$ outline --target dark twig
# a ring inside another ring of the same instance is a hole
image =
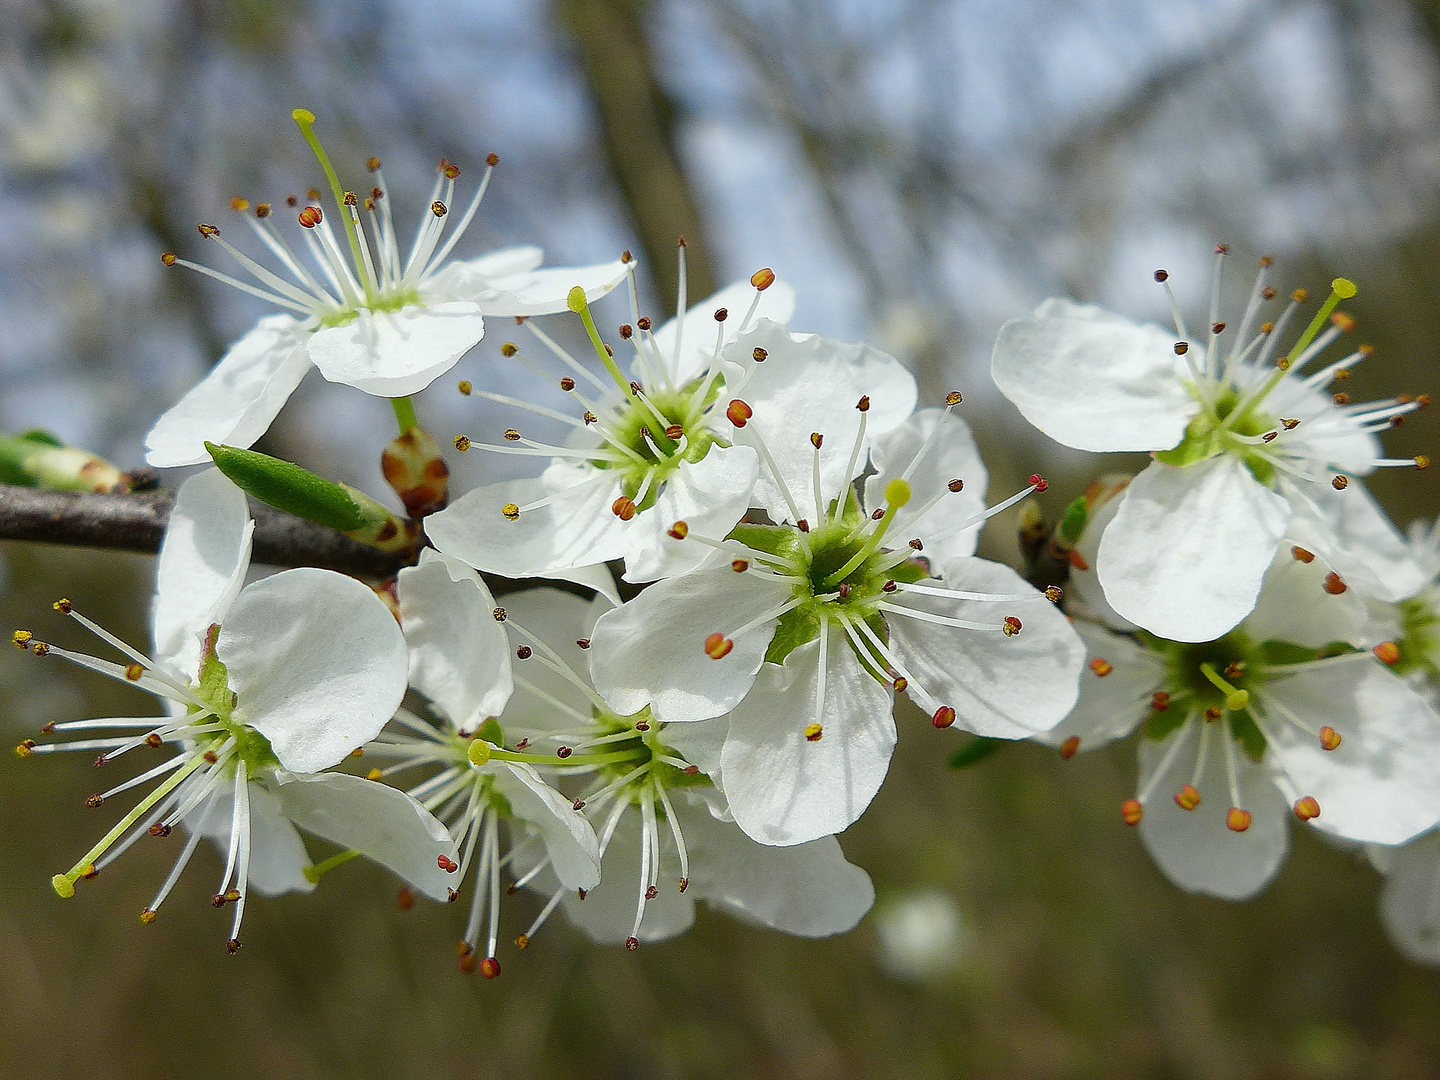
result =
[[[149,554],[158,551],[174,500],[174,493],[166,491],[126,494],[61,493],[29,488],[0,485],[0,539],[116,549]],[[316,566],[375,580],[393,575],[409,560],[359,542],[340,533],[252,501],[250,510],[256,524],[254,539],[255,562],[287,567]]]

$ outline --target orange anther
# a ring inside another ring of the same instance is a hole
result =
[[[1227,813],[1226,822],[1227,828],[1236,833],[1242,833],[1248,830],[1252,822],[1252,814],[1248,811],[1238,807],[1231,807]]]
[[[495,957],[487,957],[481,961],[479,967],[482,975],[489,979],[497,978],[501,972],[500,964]]]
[[[1079,736],[1072,735],[1065,740],[1060,746],[1059,751],[1062,759],[1067,760],[1073,758],[1080,748],[1081,740]]]
[[[1089,661],[1089,669],[1098,677],[1104,677],[1109,675],[1113,670],[1113,665],[1103,658],[1097,657]]]
[[[1072,569],[1082,571],[1087,571],[1091,568],[1088,563],[1077,549],[1071,549],[1068,554],[1067,558]]]
[[[1387,665],[1393,665],[1399,662],[1401,654],[1398,644],[1392,641],[1384,641],[1377,645],[1372,650],[1375,656]]]
[[[728,655],[733,648],[734,641],[715,631],[706,637],[704,645],[704,650],[711,659],[718,660]]]
[[[1138,799],[1132,798],[1125,801],[1121,807],[1122,818],[1127,826],[1136,826],[1143,818],[1143,807]]]
[[[747,571],[749,567],[748,560],[740,558],[732,559],[731,567],[734,572],[739,573],[743,573]]]
[[[753,287],[760,291],[768,289],[776,280],[774,272],[768,266],[756,271],[751,277],[750,281]]]
[[[1152,709],[1159,711],[1166,711],[1170,706],[1170,694],[1164,690],[1158,690],[1152,695],[1151,704]]]
[[[938,729],[943,729],[953,725],[956,719],[956,712],[954,708],[947,705],[943,705],[938,708],[932,716],[932,725]]]
[[[1317,800],[1309,795],[1298,800],[1294,805],[1294,812],[1297,818],[1302,821],[1310,821],[1320,815],[1320,807]]]
[[[1310,563],[1314,560],[1315,556],[1311,551],[1297,545],[1291,547],[1291,553],[1294,558],[1299,561],[1306,564]]]
[[[612,512],[623,521],[629,521],[633,519],[637,511],[635,504],[630,498],[622,495],[612,503]]]
[[[1012,637],[1017,635],[1021,632],[1022,624],[1018,618],[1013,616],[1007,616],[1002,623],[1002,632],[1007,636]]]
[[[1326,725],[1321,728],[1319,732],[1319,739],[1322,749],[1329,751],[1333,751],[1339,747],[1343,741],[1341,736],[1333,727]]]
[[[952,407],[962,403],[963,397],[959,391],[951,391],[946,395],[945,404]]]
[[[675,522],[667,532],[670,537],[677,540],[684,540],[688,535],[688,525],[685,521],[681,520]]]
[[[812,722],[804,728],[804,737],[809,742],[816,742],[820,741],[823,735],[823,728],[821,724]]]
[[[1189,784],[1185,784],[1174,796],[1175,803],[1183,810],[1192,811],[1201,804],[1201,796],[1197,789]]]
[[[731,401],[726,410],[727,417],[735,427],[744,427],[753,414],[753,409],[745,402],[738,398]]]
[[[1332,571],[1327,576],[1324,582],[1324,588],[1326,592],[1332,595],[1340,595],[1347,591],[1348,587],[1338,574]]]

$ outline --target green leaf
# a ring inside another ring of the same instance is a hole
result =
[[[322,478],[295,464],[254,451],[206,443],[206,447],[218,468],[243,490],[268,505],[314,522],[342,531],[357,530],[367,523],[367,518],[350,494],[340,485]]]
[[[792,528],[781,526],[752,524],[742,522],[732,529],[727,538],[735,539],[757,551],[776,556],[792,561],[798,555],[800,548],[795,532]]]
[[[26,436],[17,437],[0,434],[0,482],[11,485],[29,487],[38,486],[35,476],[25,467],[25,463],[37,448],[36,444]]]
[[[1087,523],[1089,514],[1088,503],[1086,497],[1082,495],[1074,500],[1064,511],[1058,526],[1058,531],[1061,537],[1072,545],[1078,541]]]
[[[52,433],[45,430],[36,428],[23,433],[20,438],[26,441],[56,448],[64,448],[66,444],[58,437]]]
[[[975,736],[951,753],[946,764],[953,769],[963,768],[976,764],[994,753],[1006,740],[995,739],[981,736]]]

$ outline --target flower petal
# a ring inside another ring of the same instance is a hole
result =
[[[1295,558],[1290,549],[1282,546],[1265,576],[1255,609],[1243,622],[1244,632],[1255,642],[1278,641],[1318,649],[1337,642],[1360,646],[1370,617],[1366,602],[1352,589],[1335,595],[1326,587],[1332,570],[1323,559],[1316,557],[1307,562]]]
[[[726,536],[747,511],[759,469],[758,457],[752,447],[714,447],[697,463],[682,461],[667,482],[655,504],[624,523],[621,532],[626,545],[625,581],[644,582],[692,570],[706,559],[712,549],[695,541],[677,541],[668,534],[675,522],[684,521],[696,534],[714,537]]]
[[[426,518],[426,533],[437,548],[480,570],[516,578],[544,575],[619,559],[625,553],[624,523],[612,510],[612,504],[622,492],[618,471],[555,461],[537,478],[502,482],[469,491],[445,509]],[[544,497],[552,500],[545,505],[521,511],[513,521],[504,515],[506,504],[521,508]]]
[[[286,815],[300,828],[347,849],[354,849],[395,873],[409,885],[433,899],[445,901],[455,879],[438,866],[440,856],[456,859],[455,845],[445,827],[409,795],[387,785],[344,773],[326,773],[308,776],[296,776],[279,785],[276,792]]]
[[[1193,720],[1163,741],[1140,739],[1141,787],[1145,787],[1177,737],[1188,740],[1146,803],[1139,829],[1144,845],[1165,875],[1180,888],[1229,900],[1243,900],[1261,891],[1276,874],[1288,851],[1290,810],[1263,766],[1236,749],[1234,757],[1242,807],[1252,814],[1250,828],[1237,834],[1227,827],[1227,814],[1232,805],[1221,741],[1230,737],[1219,725]],[[1185,784],[1192,782],[1201,738],[1210,740],[1205,773],[1197,787],[1202,799],[1196,808],[1186,812],[1171,797]]]
[[[1353,840],[1382,844],[1400,844],[1440,823],[1440,718],[1417,692],[1367,653],[1345,661],[1318,663],[1291,676],[1270,682],[1259,701],[1269,720],[1264,730],[1277,767],[1293,799],[1312,795],[1322,811],[1312,824],[1322,831]],[[1342,736],[1342,743],[1332,751],[1323,750],[1316,736],[1288,723],[1278,703],[1315,731],[1328,724]]]
[[[1379,906],[1381,920],[1396,947],[1414,962],[1426,964],[1440,964],[1440,833],[1434,832],[1394,852]]]
[[[794,315],[795,291],[787,282],[777,280],[761,294],[755,316],[749,324],[742,326],[742,322],[756,296],[755,288],[746,279],[730,284],[689,308],[684,316],[680,343],[681,353],[676,354],[676,340],[679,323],[673,317],[654,331],[654,341],[672,383],[679,387],[701,375],[712,359],[717,338],[717,329],[713,314],[720,308],[728,309],[729,317],[724,325],[726,343],[733,341],[737,334],[753,325],[757,318],[784,324]],[[631,370],[643,383],[654,378],[643,359],[637,357]]]
[[[767,619],[733,641],[733,647],[722,659],[713,659],[704,651],[707,638],[717,631],[727,636],[782,604],[790,597],[790,586],[754,575],[734,573],[727,558],[717,566],[706,566],[679,577],[665,579],[643,590],[636,598],[602,616],[595,625],[591,651],[591,671],[595,687],[615,712],[629,716],[650,703],[655,718],[665,723],[708,719],[731,711],[749,691],[767,651],[778,619]]]
[[[675,805],[691,863],[691,882],[687,893],[786,933],[813,938],[843,933],[853,928],[874,903],[874,888],[866,871],[848,862],[835,836],[825,836],[802,844],[779,847],[754,842],[737,825],[716,820],[703,806]]]
[[[754,329],[742,334],[724,350],[727,385],[743,387],[742,397],[754,412],[746,426],[732,431],[735,444],[758,446],[762,438],[780,471],[780,480],[797,503],[801,518],[817,518],[814,490],[812,432],[825,436],[820,451],[822,494],[827,503],[837,498],[855,477],[846,475],[862,416],[856,406],[862,396],[870,397],[865,439],[856,469],[863,470],[868,448],[879,437],[899,426],[912,413],[918,396],[914,377],[896,359],[866,345],[848,343],[813,335],[791,335],[784,326],[762,319]],[[761,468],[751,501],[765,508],[776,522],[795,518],[770,468]],[[753,358],[756,347],[765,350],[766,360],[757,363]]]
[[[842,831],[865,811],[884,779],[896,741],[891,692],[864,669],[839,626],[830,626],[823,702],[818,708],[820,639],[794,649],[782,665],[764,664],[751,694],[732,711],[721,767],[731,811],[744,833],[762,844],[790,846]],[[818,718],[823,729],[813,741],[806,733]]]
[[[1165,674],[1164,661],[1128,636],[1114,633],[1086,620],[1077,620],[1074,626],[1086,647],[1090,660],[1080,677],[1080,697],[1073,711],[1055,728],[1034,736],[1035,740],[1059,747],[1072,737],[1079,737],[1079,750],[1090,750],[1130,734],[1151,712],[1153,695],[1162,685]]]
[[[1353,481],[1341,492],[1328,485],[1302,485],[1283,478],[1279,487],[1295,511],[1286,533],[1288,539],[1321,555],[1341,578],[1366,595],[1382,600],[1397,601],[1414,596],[1430,582],[1430,572],[1361,482]]]
[[[449,369],[484,336],[484,321],[477,303],[454,301],[434,304],[411,304],[395,312],[374,313],[362,308],[357,318],[342,326],[325,327],[314,332],[309,345],[309,357],[328,381],[349,385],[375,396],[400,397],[417,393]]]
[[[211,462],[204,441],[247,448],[263,435],[311,366],[306,344],[311,336],[296,319],[281,314],[263,318],[253,329],[233,344],[214,368],[159,419],[145,438],[147,464],[159,468]]]
[[[871,455],[876,472],[865,483],[866,506],[874,508],[884,506],[884,489],[891,479],[904,476],[937,426],[940,432],[908,477],[913,493],[912,502],[897,514],[892,527],[894,537],[919,537],[932,564],[974,554],[981,525],[974,526],[959,534],[952,528],[984,510],[988,475],[967,422],[944,409],[922,409],[875,442]],[[937,504],[925,509],[934,497],[948,491],[947,485],[958,479],[964,483],[962,491],[945,494]]]
[[[477,573],[458,559],[428,548],[421,553],[419,565],[401,570],[398,576],[398,594],[401,624],[409,652],[409,682],[463,733],[471,732],[490,716],[500,715],[513,690],[510,647],[504,628],[494,619],[495,600]]]
[[[992,357],[992,375],[998,387],[1032,424],[1062,444],[1089,451],[1145,451],[1176,447],[1201,406],[1186,391],[1187,367],[1174,353],[1174,333],[1153,324],[1138,325],[1094,307],[1054,298],[1041,305],[1034,317],[1011,320],[999,330]]]
[[[532,316],[567,310],[567,298],[573,288],[582,286],[589,302],[600,299],[625,280],[630,270],[630,264],[620,260],[585,266],[535,269],[489,280],[476,293],[457,294],[457,298],[475,301],[485,315],[492,317]]]
[[[179,674],[192,679],[197,677],[203,639],[210,626],[219,620],[242,587],[250,559],[253,528],[244,493],[217,469],[213,468],[187,478],[176,497],[158,559],[151,616],[156,658],[168,664]]]
[[[492,251],[473,259],[449,261],[428,277],[423,287],[426,294],[436,300],[453,299],[476,301],[479,295],[494,280],[524,273],[540,267],[544,259],[543,249],[532,245],[521,245]]]
[[[1007,595],[1026,594],[1034,599],[1010,603],[953,599],[902,592],[895,593],[894,607],[990,625],[993,629],[980,630],[952,627],[893,612],[887,614],[891,648],[911,678],[911,696],[921,701],[927,696],[956,710],[956,727],[993,738],[1026,738],[1055,727],[1075,706],[1086,647],[1061,611],[1008,566],[976,558],[960,558],[944,564],[941,582],[924,582],[958,590]],[[1009,637],[999,630],[1004,617],[1014,614],[1022,620],[1022,631]]]
[[[239,698],[233,717],[265,735],[283,766],[295,772],[315,772],[332,765],[374,737],[397,710],[406,688],[408,663],[403,635],[391,612],[372,590],[355,579],[323,569],[301,568],[274,575],[243,588],[227,612],[217,641],[217,653],[229,671],[229,685]]]
[[[540,834],[554,872],[567,889],[591,889],[599,883],[601,874],[598,842],[593,828],[582,812],[574,809],[571,799],[564,797],[527,765],[499,763],[490,771],[497,789],[508,801],[515,817],[534,827]]]
[[[666,726],[661,737],[662,743],[679,753],[684,759],[697,767],[719,786],[720,782],[723,750],[729,731],[729,717],[723,716],[704,721]]]
[[[1239,458],[1225,453],[1183,468],[1153,462],[1128,486],[1113,520],[1103,533],[1098,552],[1098,575],[1108,601],[1119,615],[1162,637],[1177,641],[1196,642],[1217,639],[1237,624],[1254,608],[1264,574],[1290,519],[1290,506],[1283,498],[1256,481]]]

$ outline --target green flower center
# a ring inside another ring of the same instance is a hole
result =
[[[664,486],[683,462],[699,463],[714,445],[728,445],[703,424],[704,411],[723,390],[723,379],[715,378],[703,401],[697,399],[702,384],[698,379],[676,390],[647,390],[645,401],[631,392],[617,408],[610,421],[610,442],[631,451],[622,462],[599,459],[594,462],[598,467],[619,469],[623,475],[622,489],[626,497],[635,502],[637,511],[649,509],[658,500]]]
[[[1239,457],[1258,481],[1268,486],[1274,482],[1275,467],[1251,439],[1278,429],[1279,421],[1262,411],[1263,393],[1245,406],[1239,416],[1234,415],[1243,400],[1240,391],[1232,386],[1226,387],[1214,401],[1207,401],[1197,386],[1187,382],[1187,391],[1202,404],[1202,410],[1189,423],[1182,441],[1173,449],[1156,452],[1153,458],[1167,465],[1182,466],[1193,464],[1223,453],[1232,453]]]

